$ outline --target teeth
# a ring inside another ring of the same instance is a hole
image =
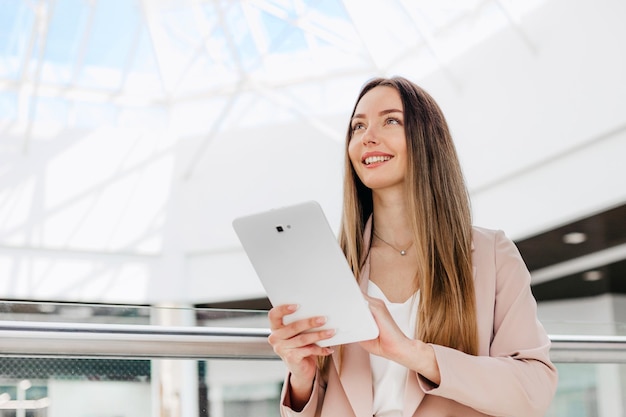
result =
[[[367,165],[374,163],[386,161],[391,159],[391,156],[370,156],[365,159],[364,162]]]

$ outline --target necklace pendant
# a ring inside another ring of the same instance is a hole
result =
[[[399,252],[401,256],[405,256],[407,254],[407,250],[413,245],[413,242],[411,242],[405,250],[400,250],[386,241],[381,238],[381,237],[377,235],[375,229],[373,232],[373,235],[377,237],[379,239],[385,244],[396,251],[398,251]]]

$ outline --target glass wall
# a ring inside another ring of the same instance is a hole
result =
[[[0,357],[0,417],[147,417],[160,415],[217,417],[224,416],[248,416],[263,417],[277,416],[278,404],[283,372],[281,362],[273,360],[132,360],[124,359]],[[191,388],[185,392],[172,393],[167,387],[170,381],[155,381],[154,375],[165,369],[177,372],[189,365],[195,372],[195,378],[180,385],[189,387],[195,385],[196,392]]]
[[[73,358],[0,357],[0,417],[68,417],[107,416],[150,417],[151,399],[151,360],[117,360]]]
[[[626,365],[614,363],[556,363],[559,373],[559,384],[557,393],[549,411],[545,416],[554,417],[604,417],[624,415],[624,403],[625,393],[624,388],[626,380]]]

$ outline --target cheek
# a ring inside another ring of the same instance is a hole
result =
[[[349,143],[347,151],[348,152],[348,156],[354,168],[355,167],[356,168],[360,162],[360,152],[357,145],[356,145],[354,140],[353,140]]]

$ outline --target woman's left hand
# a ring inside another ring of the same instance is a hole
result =
[[[382,300],[365,295],[375,320],[379,328],[379,336],[375,339],[359,342],[360,346],[370,353],[396,362],[422,375],[437,385],[440,384],[441,377],[435,354],[433,348],[420,340],[407,337],[397,325],[386,306]]]
[[[384,357],[388,359],[397,361],[402,347],[413,341],[407,337],[397,325],[386,306],[383,300],[365,295],[365,297],[369,304],[370,309],[379,329],[379,336],[375,339],[360,342],[361,347],[368,351],[369,353]]]

